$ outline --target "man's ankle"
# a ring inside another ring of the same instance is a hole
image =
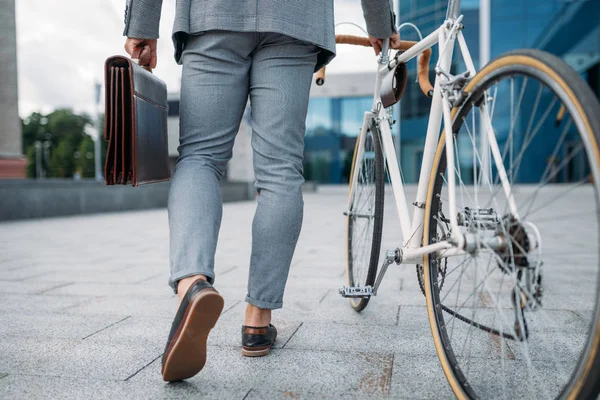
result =
[[[199,279],[208,280],[206,276],[202,275],[196,275],[188,277],[182,279],[178,281],[177,289],[178,299],[179,297],[179,302],[180,304],[182,300],[189,288],[195,281]]]
[[[246,308],[245,316],[244,325],[249,326],[260,327],[269,325],[271,321],[271,309],[262,309],[255,306],[249,303]]]

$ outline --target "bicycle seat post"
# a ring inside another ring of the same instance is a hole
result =
[[[448,5],[446,20],[451,20],[455,19],[459,16],[460,12],[460,0],[449,0]]]

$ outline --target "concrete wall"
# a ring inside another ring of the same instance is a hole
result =
[[[16,45],[15,0],[0,0],[0,157],[17,157],[22,154],[21,143],[21,135],[20,122],[18,116],[17,60]]]
[[[167,203],[169,183],[156,183],[137,187],[125,186],[113,186],[107,187],[104,183],[92,181],[46,180],[42,181],[26,180],[0,180],[0,221],[34,218],[61,216],[80,214],[134,210],[166,207]],[[224,202],[246,200],[254,198],[254,190],[251,184],[245,183],[224,182],[221,187]]]

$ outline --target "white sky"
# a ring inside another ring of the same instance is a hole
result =
[[[107,57],[118,54],[124,54],[123,19],[125,0],[16,0],[19,88],[19,114],[24,117],[35,111],[48,112],[59,107],[71,107],[77,112],[84,111],[90,113],[94,111],[94,82],[103,80],[103,63]],[[174,18],[175,0],[163,0],[163,8],[158,49],[158,66],[154,73],[165,81],[170,92],[179,91],[181,68],[174,62],[171,31]],[[375,65],[372,49],[338,46],[336,59],[328,67],[328,73],[371,70]],[[365,28],[359,0],[335,0],[335,22],[353,22]],[[337,32],[361,34],[360,30],[352,26],[344,25],[337,28]]]

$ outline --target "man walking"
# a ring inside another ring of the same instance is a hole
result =
[[[214,288],[214,259],[222,213],[222,203],[218,184],[225,171],[246,103],[250,99],[253,158],[258,203],[252,226],[252,246],[245,318],[242,328],[242,351],[244,356],[263,356],[268,354],[277,336],[276,328],[271,324],[271,310],[281,308],[290,265],[303,219],[302,176],[305,124],[312,74],[335,57],[333,0],[177,0],[173,38],[176,62],[183,65],[180,105],[180,135],[179,156],[171,184],[168,205],[170,236],[170,285],[178,295],[180,302],[162,359],[162,372],[165,382],[191,378],[202,369],[206,361],[206,344],[208,335],[222,312],[223,299]],[[126,52],[140,58],[141,65],[156,66],[156,49],[162,0],[128,0],[125,12]],[[394,15],[390,0],[361,0],[371,42],[377,54],[384,38],[392,37],[396,40]]]

